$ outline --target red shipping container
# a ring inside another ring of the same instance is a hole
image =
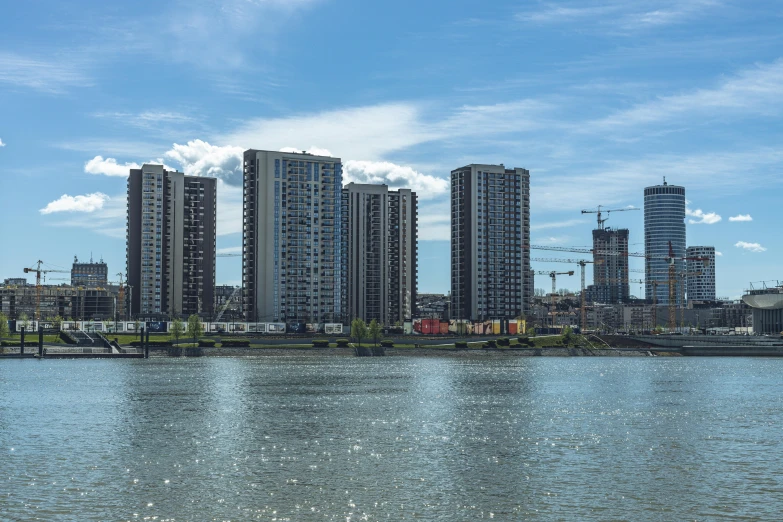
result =
[[[510,320],[508,323],[508,333],[511,335],[517,334],[517,332],[518,324],[516,320]]]
[[[449,332],[449,323],[446,321],[441,321],[439,327],[440,325],[439,332],[441,334],[448,334]]]

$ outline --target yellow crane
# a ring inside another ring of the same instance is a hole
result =
[[[41,276],[51,272],[62,273],[71,273],[67,270],[47,269],[42,269],[41,267],[45,262],[38,260],[35,268],[31,268],[27,267],[23,269],[24,273],[36,273],[36,310],[35,315],[36,321],[40,321],[40,305],[42,285],[41,284]]]
[[[578,264],[580,267],[581,274],[580,316],[581,328],[583,332],[587,330],[586,302],[585,291],[586,293],[585,280],[585,268],[586,264],[595,263],[592,261],[581,259],[570,259],[548,258],[531,258],[531,261],[538,262],[553,262],[574,264]]]

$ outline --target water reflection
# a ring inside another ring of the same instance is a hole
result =
[[[783,488],[777,463],[782,455],[780,427],[783,399],[779,359],[594,359],[302,358],[283,357],[250,359],[152,359],[145,361],[10,361],[0,363],[0,471],[7,486],[0,491],[2,519],[132,519],[155,516],[183,520],[422,518],[426,520],[552,518],[577,519],[706,519],[743,516],[773,520],[783,508]]]

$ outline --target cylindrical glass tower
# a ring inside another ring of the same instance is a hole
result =
[[[645,258],[645,290],[647,299],[653,299],[653,281],[658,281],[657,290],[657,304],[662,305],[669,305],[668,268],[669,242],[671,243],[675,259],[675,269],[678,275],[676,283],[680,283],[679,274],[684,272],[686,247],[685,208],[685,189],[681,186],[670,185],[664,180],[663,184],[644,188],[644,214],[645,254],[654,258]],[[682,294],[677,287],[675,295],[679,306]]]

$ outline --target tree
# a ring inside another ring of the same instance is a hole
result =
[[[534,292],[534,296],[539,297],[541,297],[546,296],[546,292],[544,289],[540,288],[535,288]]]
[[[137,340],[139,335],[141,325],[139,319],[135,320],[133,325],[134,329],[134,331],[136,334]]]
[[[193,314],[188,317],[187,324],[187,330],[188,336],[193,338],[193,342],[196,343],[198,339],[203,333],[203,326],[200,319],[198,315]]]
[[[381,326],[376,319],[372,319],[367,329],[367,334],[369,338],[373,339],[374,345],[376,348],[378,340],[382,335],[382,330]]]
[[[63,319],[58,313],[52,320],[56,330],[59,332],[60,331],[62,326]]]
[[[572,331],[571,327],[567,326],[563,328],[562,339],[563,344],[567,347],[576,342],[576,336]]]
[[[367,325],[363,320],[359,318],[355,318],[351,324],[351,337],[353,337],[361,348],[361,343],[362,339],[367,337]]]
[[[6,337],[10,337],[10,331],[8,323],[8,317],[4,313],[0,312],[0,338]]]
[[[171,328],[171,333],[174,337],[176,342],[178,343],[180,338],[185,332],[185,328],[181,319],[175,318],[172,323]]]
[[[21,313],[18,317],[18,322],[21,322],[23,327],[24,327],[26,332],[29,333],[31,328],[32,324],[28,317],[29,316],[25,313]]]

